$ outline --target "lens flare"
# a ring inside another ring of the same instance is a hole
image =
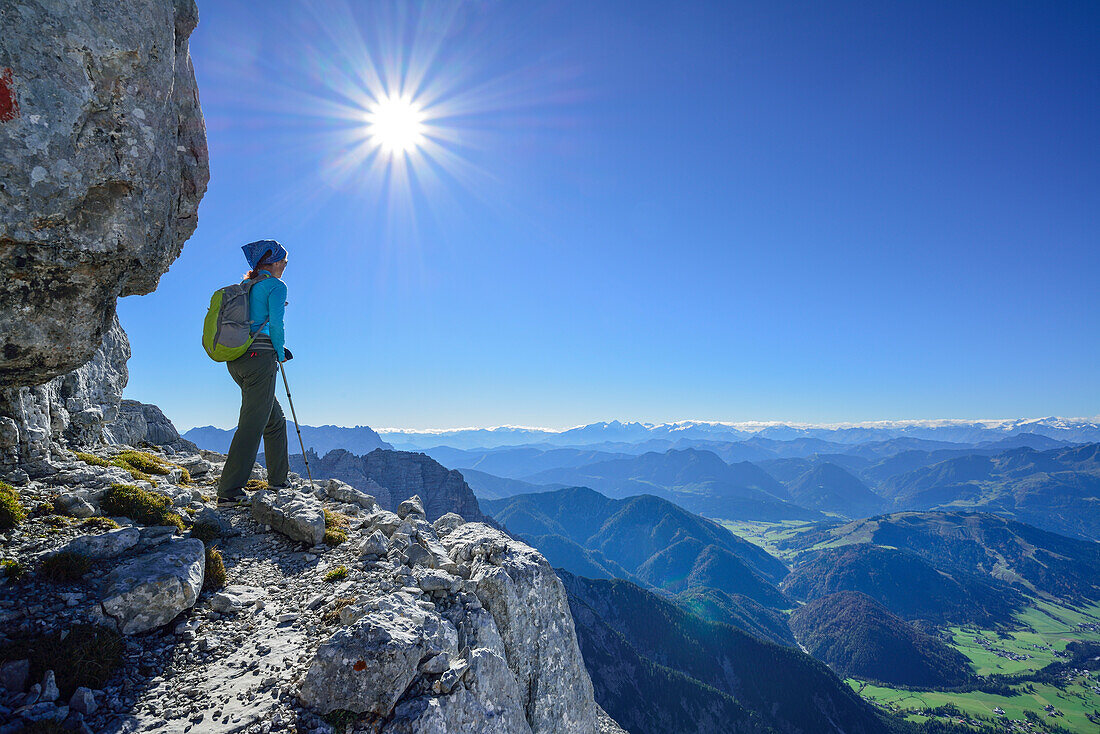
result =
[[[390,156],[410,153],[420,148],[425,140],[425,119],[423,109],[411,99],[403,97],[383,97],[371,105],[366,115],[367,132],[373,144]]]

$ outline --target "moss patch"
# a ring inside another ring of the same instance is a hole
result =
[[[10,559],[4,559],[0,561],[0,576],[14,580],[20,579],[26,572],[18,560]]]
[[[27,517],[27,511],[20,501],[14,489],[4,482],[0,482],[0,530],[10,529],[16,526]]]
[[[321,719],[332,727],[335,734],[345,734],[356,721],[359,715],[347,710],[337,709],[322,716]]]
[[[191,526],[190,533],[191,537],[199,539],[205,543],[209,543],[222,535],[220,529],[216,524],[207,522],[198,522]]]
[[[119,529],[120,525],[115,521],[107,517],[92,517],[86,519],[79,524],[82,529],[107,531]]]
[[[346,541],[347,541],[348,537],[346,533],[340,530],[326,529],[324,534],[323,541],[326,545],[333,547],[337,546]]]
[[[203,590],[218,590],[224,588],[227,582],[227,575],[222,554],[218,548],[209,546],[206,550],[206,557]]]
[[[168,475],[173,465],[166,461],[146,452],[138,451],[124,451],[109,460],[109,465],[120,467],[129,472],[134,479],[147,481],[156,486],[156,481],[151,475]]]
[[[249,491],[257,491],[269,489],[269,485],[266,480],[250,479],[246,482],[245,489]]]
[[[77,553],[62,551],[47,557],[42,563],[39,570],[40,575],[46,579],[58,583],[66,583],[79,581],[91,568],[91,560],[85,556]]]
[[[67,528],[72,521],[64,515],[47,515],[41,520],[44,524],[48,525],[52,528]]]
[[[349,527],[349,518],[344,514],[326,509],[323,512],[325,520],[325,524],[326,528],[335,529],[341,529]]]
[[[182,518],[174,512],[170,511],[171,501],[168,497],[141,489],[133,485],[113,484],[101,500],[101,506],[106,514],[129,517],[136,522],[148,525],[174,526],[182,533],[184,529]]]
[[[40,637],[16,639],[0,647],[0,662],[25,659],[30,659],[29,681],[41,680],[47,670],[53,670],[63,699],[68,700],[76,688],[83,686],[94,690],[102,689],[122,661],[124,649],[122,637],[111,629],[91,625],[77,625],[68,630]]]
[[[323,542],[330,546],[337,546],[347,540],[346,529],[350,523],[347,516],[341,513],[323,509],[325,521],[326,531],[324,535]]]
[[[329,583],[333,583],[347,578],[349,572],[346,566],[342,565],[333,568],[324,575],[324,580]]]
[[[87,464],[96,466],[105,467],[111,466],[111,463],[107,460],[89,453],[75,452],[75,455],[77,459]]]

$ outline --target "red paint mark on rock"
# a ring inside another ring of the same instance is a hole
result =
[[[10,68],[0,69],[0,122],[4,122],[9,121],[17,117],[19,113],[17,100],[12,86],[13,74]]]
[[[353,668],[356,672],[360,672],[366,669],[366,662],[363,660],[359,660],[353,664]]]

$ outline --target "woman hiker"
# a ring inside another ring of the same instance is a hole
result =
[[[289,468],[286,423],[283,412],[275,395],[278,364],[292,358],[290,351],[285,348],[283,319],[288,289],[281,279],[287,264],[288,256],[286,249],[275,240],[261,240],[242,246],[250,270],[244,278],[258,280],[249,293],[251,330],[256,336],[248,351],[238,358],[226,363],[230,374],[241,389],[242,399],[239,420],[218,485],[219,504],[227,504],[246,499],[244,487],[252,472],[262,435],[264,444],[269,487],[286,488]]]

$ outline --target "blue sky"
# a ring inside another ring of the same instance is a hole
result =
[[[561,427],[599,420],[848,420],[1100,415],[1097,275],[1100,271],[1100,5],[1090,2],[614,2],[327,3],[200,1],[201,21],[190,42],[211,149],[211,184],[200,208],[198,229],[153,295],[120,300],[119,313],[133,343],[128,397],[159,404],[178,426],[235,425],[240,395],[222,365],[211,363],[199,345],[200,326],[210,294],[244,272],[241,243],[270,236],[289,248],[287,342],[296,355],[287,369],[302,422],[418,428],[511,424]],[[340,115],[368,99],[371,67],[389,79],[421,73],[420,100],[434,103],[437,156],[412,162],[413,186],[354,154],[365,127]]]

